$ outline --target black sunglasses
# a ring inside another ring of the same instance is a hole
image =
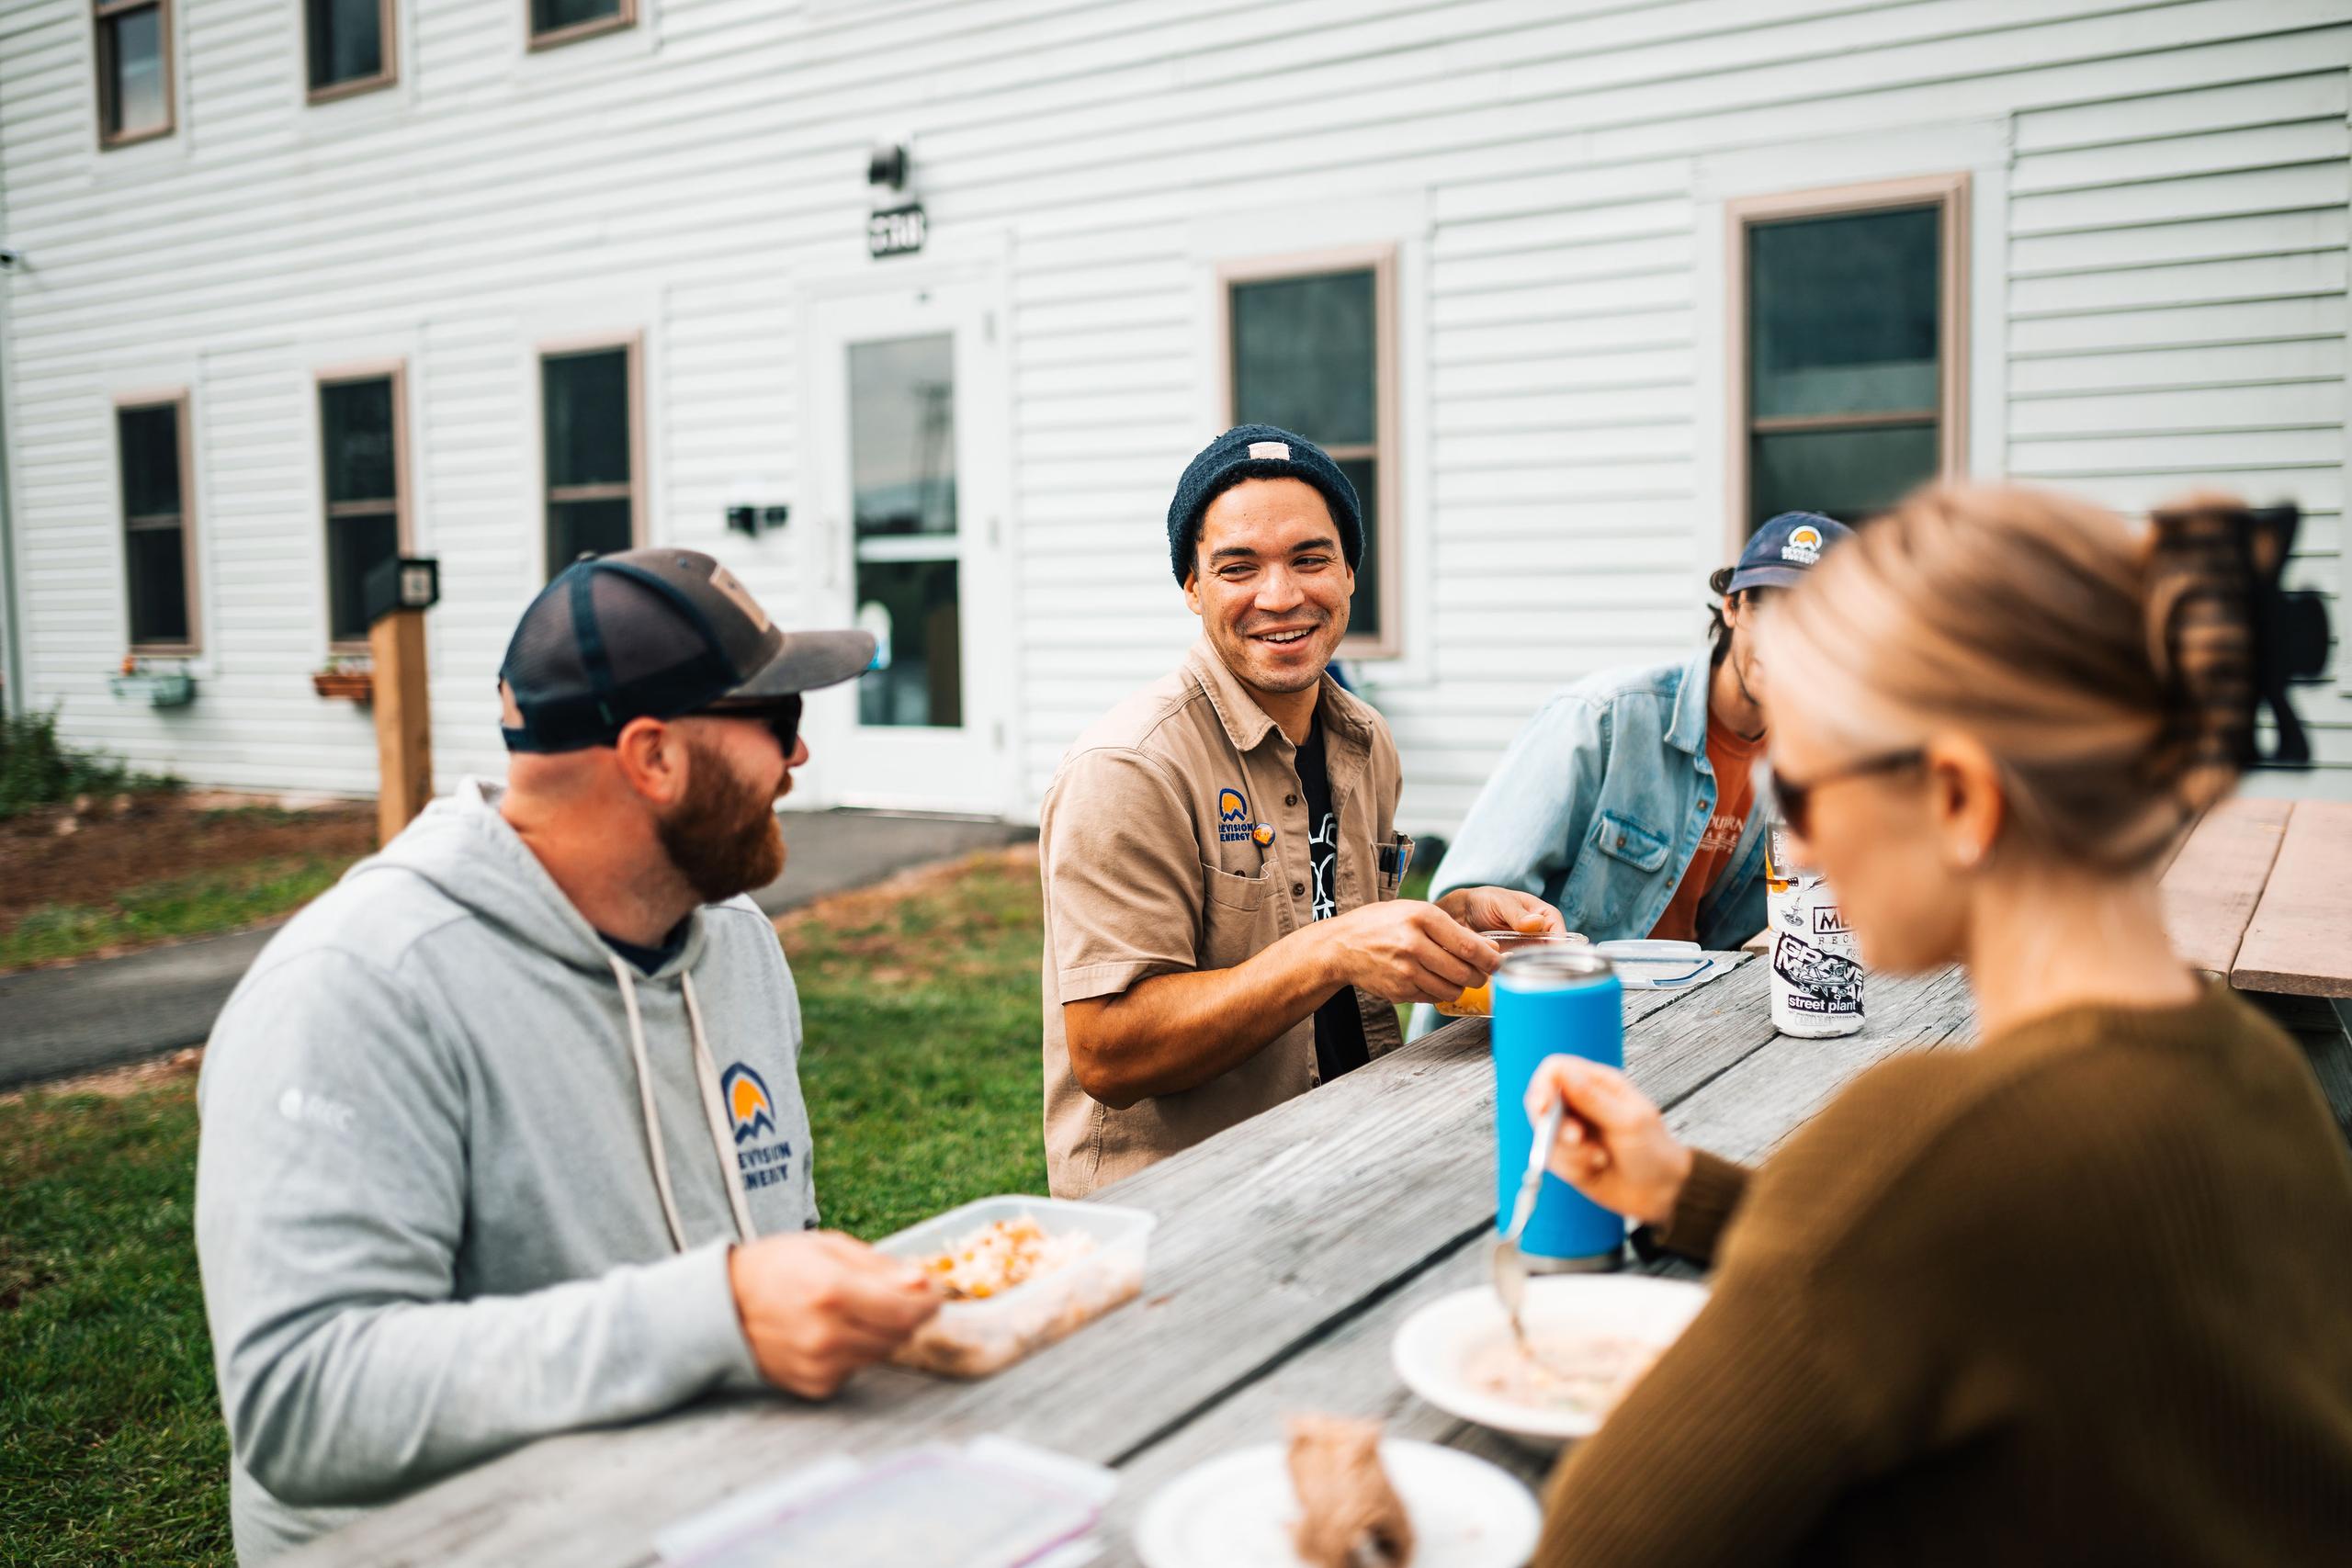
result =
[[[1815,791],[1826,784],[1843,780],[1894,773],[1921,764],[1927,760],[1924,750],[1915,748],[1863,760],[1821,774],[1808,781],[1794,781],[1769,765],[1763,768],[1768,787],[1783,821],[1799,838],[1810,838],[1810,809]]]
[[[786,761],[794,755],[803,710],[803,696],[795,694],[779,698],[752,702],[724,703],[695,710],[686,716],[713,716],[753,719],[764,723],[776,738]]]

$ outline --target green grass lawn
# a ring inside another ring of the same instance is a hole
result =
[[[141,885],[99,904],[46,905],[30,911],[0,934],[0,970],[87,956],[104,948],[194,937],[237,930],[294,910],[334,883],[351,862],[348,856],[303,855],[271,859]]]
[[[119,1096],[37,1094],[0,1106],[0,1563],[33,1568],[231,1563],[225,1487],[226,1459],[190,1232],[196,1124],[192,1079],[181,1077]],[[801,991],[807,1038],[801,1076],[815,1127],[817,1180],[827,1224],[871,1238],[968,1199],[999,1191],[1044,1191],[1037,1016],[1038,897],[1035,867],[990,856],[903,898],[866,895],[840,907],[850,917],[824,925],[796,921],[786,942]]]

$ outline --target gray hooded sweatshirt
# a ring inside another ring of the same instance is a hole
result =
[[[808,1125],[797,1078],[800,1028],[797,997],[772,926],[747,897],[701,908],[690,919],[683,949],[649,977],[616,957],[495,809],[500,786],[469,780],[299,915],[269,943],[224,1008],[202,1068],[196,1221],[205,1294],[232,1457],[231,1495],[236,1551],[248,1568],[415,1487],[547,1433],[650,1416],[718,1387],[758,1383],[727,1278],[729,1243],[816,1224]]]

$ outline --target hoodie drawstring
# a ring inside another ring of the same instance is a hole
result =
[[[688,1247],[675,1200],[655,1100],[646,1040],[633,979],[627,965],[616,954],[605,953],[621,991],[629,1029],[631,1053],[638,1081],[641,1113],[655,1183],[673,1248],[682,1253]],[[757,1235],[735,1174],[733,1155],[714,1064],[707,1046],[690,977],[682,976],[695,1056],[695,1071],[739,1239],[749,1242]]]
[[[722,1179],[741,1241],[755,1240],[757,1233],[741,1181],[737,1179],[732,1122],[723,1103],[719,1076],[708,1044],[691,975],[682,973],[680,976],[707,1122],[722,1172]]]

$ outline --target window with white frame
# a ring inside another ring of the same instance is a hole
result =
[[[369,634],[364,588],[369,574],[405,548],[407,532],[402,371],[397,367],[322,375],[318,385],[326,551],[330,641],[340,649],[365,647]]]
[[[132,652],[186,655],[198,650],[194,519],[189,499],[187,400],[182,393],[125,401],[116,406],[115,416],[129,632]]]
[[[172,75],[173,22],[172,0],[96,0],[93,9],[100,148],[112,149],[171,134],[175,124]]]
[[[583,554],[627,550],[642,542],[642,506],[639,348],[633,341],[543,351],[540,359],[548,573],[550,578]]]
[[[1366,536],[1342,652],[1353,657],[1393,657],[1401,648],[1395,318],[1394,249],[1381,249],[1227,265],[1219,276],[1225,327],[1226,399],[1229,423],[1273,423],[1322,445],[1349,478],[1358,495]]]
[[[1920,483],[1964,468],[1964,175],[1738,201],[1730,205],[1736,318],[1732,338],[1734,515],[1739,538],[1779,512],[1808,509],[1856,523],[1887,507]]]

